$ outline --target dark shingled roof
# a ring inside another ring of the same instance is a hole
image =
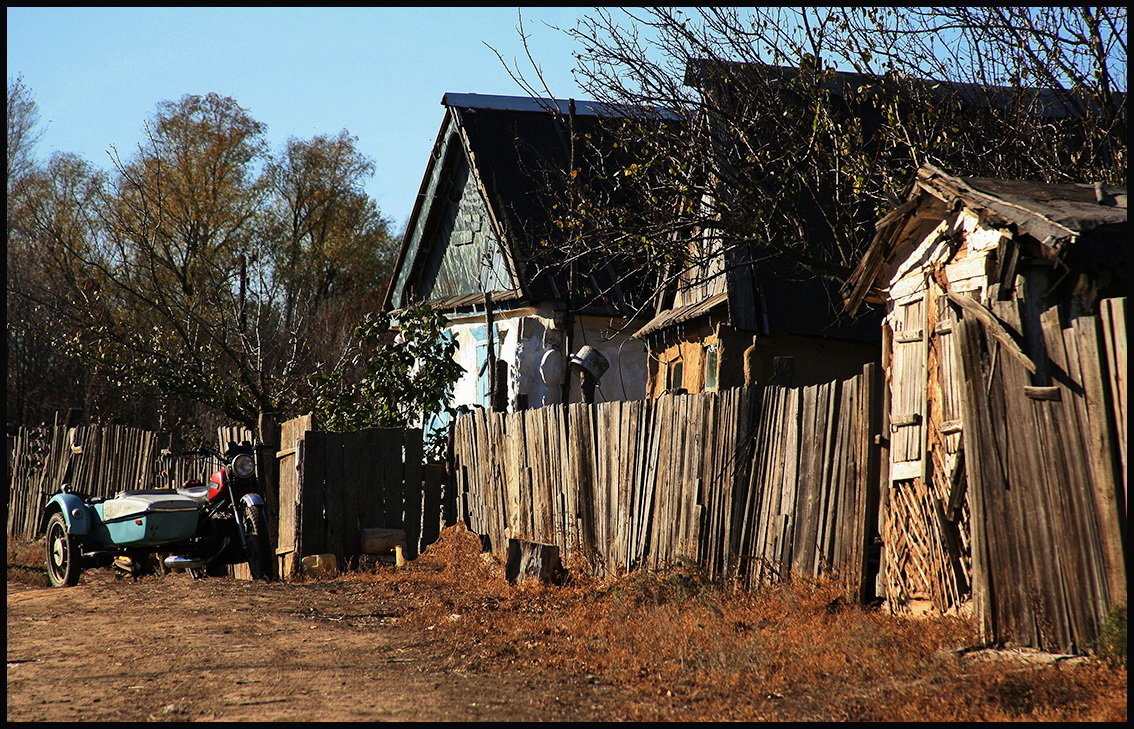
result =
[[[574,102],[573,122],[569,101],[465,94],[446,94],[442,100],[467,141],[470,163],[484,189],[487,201],[504,234],[506,252],[526,302],[566,302],[571,275],[560,252],[564,233],[555,226],[551,206],[558,201],[571,160],[573,131],[575,140],[575,165],[586,175],[597,167],[592,148],[609,154],[613,145],[605,143],[604,123],[622,110],[586,101]],[[638,312],[651,290],[642,279],[615,268],[610,261],[596,254],[576,262],[570,300],[577,311],[625,316]],[[419,254],[407,249],[405,241],[396,268],[416,264],[403,258]],[[586,181],[593,187],[609,187],[612,181],[591,174]],[[420,201],[411,216],[410,230],[421,211]]]
[[[1097,187],[1089,184],[1056,184],[1027,181],[970,177],[952,177],[927,166],[919,175],[919,180],[953,201],[960,201],[969,206],[981,208],[1020,231],[1052,246],[1061,245],[1098,228],[1113,225],[1125,225],[1127,216],[1125,188]]]

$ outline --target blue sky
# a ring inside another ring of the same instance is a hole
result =
[[[410,212],[442,116],[441,97],[446,92],[524,95],[489,46],[529,70],[517,29],[517,8],[7,8],[7,67],[9,80],[21,75],[38,105],[43,135],[37,152],[42,159],[57,151],[74,153],[103,169],[111,169],[107,150],[114,146],[124,159],[131,156],[158,102],[212,92],[231,97],[268,127],[268,139],[275,150],[289,137],[308,138],[345,129],[358,138],[359,148],[376,162],[376,172],[367,189],[398,232]],[[523,22],[552,91],[559,97],[582,97],[572,78],[572,45],[565,35],[544,24],[570,27],[587,8],[522,8]]]

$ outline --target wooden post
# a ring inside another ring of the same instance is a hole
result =
[[[268,506],[268,516],[269,538],[273,553],[279,542],[279,462],[275,455],[280,447],[281,426],[269,415],[261,412],[258,419],[258,428],[260,443],[266,447],[264,451],[256,453],[257,475],[262,493]]]
[[[579,368],[580,376],[582,402],[592,404],[595,402],[596,379],[593,374],[584,368]]]
[[[794,358],[789,356],[780,356],[773,359],[773,373],[768,384],[785,387],[791,386],[794,376]]]
[[[491,410],[498,411],[498,399],[499,375],[496,364],[495,345],[494,316],[491,294],[486,292],[484,296],[484,301],[486,324],[487,350],[487,362],[489,381],[489,390],[488,405]]]

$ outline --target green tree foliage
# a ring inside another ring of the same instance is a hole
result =
[[[320,423],[332,430],[351,430],[372,427],[412,427],[423,415],[427,417],[444,409],[450,400],[453,386],[464,370],[455,358],[456,342],[446,331],[447,319],[423,303],[393,313],[377,312],[368,315],[356,330],[350,354],[341,365],[356,374],[347,381],[331,373],[324,373],[319,381],[320,398],[316,413]]]

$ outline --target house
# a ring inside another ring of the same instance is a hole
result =
[[[892,118],[926,115],[935,119],[957,114],[993,124],[1006,108],[1024,110],[1051,127],[1064,126],[1077,115],[1078,105],[1055,91],[936,81],[710,59],[693,59],[685,69],[685,84],[697,89],[703,100],[699,132],[709,145],[714,186],[705,209],[718,208],[716,225],[725,230],[752,209],[762,209],[761,220],[784,220],[783,225],[768,226],[768,239],[781,235],[781,245],[817,262],[842,264],[841,253],[853,239],[838,241],[824,220],[839,217],[845,235],[848,223],[867,230],[876,218],[873,201],[853,193],[836,207],[824,203],[847,191],[839,182],[893,164]],[[807,384],[856,374],[864,363],[877,360],[879,315],[873,310],[843,308],[838,286],[795,265],[784,255],[740,240],[726,240],[727,232],[706,229],[701,242],[691,243],[692,259],[709,259],[682,273],[650,322],[637,335],[647,343],[651,359],[649,394],[682,389],[693,391],[757,382]],[[834,158],[813,166],[806,154],[816,129],[837,129],[865,153],[858,159]],[[781,188],[777,176],[791,166],[780,167],[754,195],[745,181],[760,178],[759,153],[770,149],[797,163],[807,182],[793,185],[788,174]],[[896,102],[889,112],[875,102],[884,97]],[[752,113],[752,109],[782,109],[782,113]]]
[[[877,319],[867,316],[851,322],[840,316],[830,285],[784,260],[765,260],[730,266],[730,261],[742,260],[747,251],[740,247],[718,253],[714,265],[728,272],[706,277],[698,269],[683,272],[661,309],[633,335],[644,342],[651,356],[647,390],[650,397],[673,391],[700,392],[760,383],[801,386],[858,375],[865,364],[878,361],[880,348]]]
[[[867,363],[879,361],[880,341],[877,313],[870,312],[853,319],[844,312],[836,283],[823,279],[782,255],[770,254],[745,241],[724,242],[722,233],[706,225],[690,246],[701,250],[691,257],[698,262],[675,275],[673,285],[658,300],[653,318],[633,335],[645,343],[651,359],[646,392],[653,397],[673,391],[700,392],[758,383],[789,385],[815,384],[857,375]],[[713,108],[729,110],[736,102],[736,83],[757,78],[763,90],[786,94],[795,92],[778,90],[778,82],[798,72],[778,67],[693,61],[686,70],[686,84],[698,88],[703,97],[716,96]],[[719,158],[713,164],[715,171],[729,157],[735,134],[724,112],[725,120],[705,119],[701,133],[711,140]],[[732,194],[727,183],[719,182],[712,195],[715,201]],[[808,213],[815,203],[793,199],[787,203]],[[816,208],[810,219],[820,220],[823,214]],[[823,236],[819,225],[809,236]],[[725,74],[713,73],[727,66]]]
[[[917,170],[900,203],[876,223],[876,235],[843,290],[850,312],[868,302],[885,307],[883,365],[888,386],[888,426],[878,442],[888,450],[888,487],[882,490],[883,591],[893,601],[927,600],[939,610],[954,609],[973,597],[986,633],[998,639],[1064,650],[1080,649],[1096,635],[1110,606],[1125,602],[1125,540],[1121,533],[1126,499],[1125,332],[1126,258],[1129,245],[1126,189],[1097,184],[1063,184],[958,176],[926,164]],[[1026,602],[1012,601],[1020,593],[1031,595]]]
[[[566,264],[556,256],[559,231],[554,220],[555,195],[570,169],[587,170],[589,144],[575,144],[576,139],[601,140],[601,120],[617,113],[592,102],[450,93],[443,95],[444,116],[405,234],[383,305],[390,311],[421,300],[447,315],[465,373],[455,387],[452,405],[512,411],[555,403],[643,398],[646,364],[644,348],[629,336],[644,320],[634,316],[642,304],[641,288],[606,261],[585,259]]]

